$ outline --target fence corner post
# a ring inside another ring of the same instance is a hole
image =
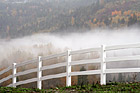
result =
[[[105,45],[101,45],[101,70],[100,83],[102,85],[106,85],[106,72],[105,74],[106,66],[106,61],[105,63],[106,54]]]
[[[15,77],[16,71],[16,63],[13,63],[12,66],[12,87],[16,87],[15,83],[16,85],[16,75]]]
[[[37,67],[38,65],[37,76],[38,80],[37,81],[37,88],[41,89],[42,85],[41,76],[42,78],[42,73],[41,69],[42,65],[42,57],[40,55],[38,58],[38,62]]]
[[[71,67],[70,63],[71,61],[71,53],[70,55],[71,50],[68,50],[67,53],[67,65],[66,69],[67,73],[66,78],[66,86],[71,86],[71,75],[70,77]]]

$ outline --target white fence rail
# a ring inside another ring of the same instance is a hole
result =
[[[69,51],[60,54],[52,55],[45,57],[43,57],[39,56],[39,57],[19,64],[13,63],[13,65],[5,69],[0,72],[0,76],[9,71],[10,70],[12,70],[12,75],[10,75],[6,77],[1,79],[0,82],[1,83],[2,83],[10,79],[12,79],[12,84],[10,84],[7,86],[15,87],[19,85],[25,84],[33,82],[37,82],[37,88],[41,89],[42,87],[42,81],[45,80],[56,78],[66,77],[66,86],[71,86],[71,76],[84,75],[91,75],[96,74],[100,75],[100,83],[103,85],[107,84],[106,83],[106,74],[115,73],[121,73],[136,72],[140,72],[140,68],[130,68],[112,69],[106,69],[106,63],[109,62],[125,61],[130,60],[140,60],[140,55],[129,56],[119,57],[106,57],[106,51],[118,50],[123,49],[136,48],[140,48],[140,44],[131,44],[127,45],[123,45],[111,46],[106,46],[102,45],[101,47],[97,48],[86,49],[77,51],[73,51],[67,50]],[[93,64],[97,63],[99,64],[100,62],[101,69],[97,70],[79,71],[75,72],[71,72],[71,66],[85,64]],[[96,59],[92,59],[73,61],[71,60],[73,55],[78,54],[90,53],[92,52],[95,51],[100,52],[100,58]],[[45,60],[52,59],[52,58],[63,57],[61,56],[65,56],[67,60],[66,61],[66,62],[54,64],[52,65],[42,66],[42,62]],[[51,75],[42,76],[42,71],[45,70],[57,68],[59,68],[60,67],[66,67],[66,72],[57,74]],[[22,72],[18,72],[17,74],[17,68],[22,66],[25,65],[30,64],[33,63],[37,63],[37,68],[31,69]],[[16,77],[32,73],[34,72],[37,72],[37,77],[17,82]]]

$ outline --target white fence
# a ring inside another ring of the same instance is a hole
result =
[[[19,85],[25,84],[33,82],[37,82],[37,88],[41,89],[42,85],[42,81],[45,80],[56,78],[66,77],[66,86],[71,86],[71,76],[84,75],[91,75],[96,74],[100,75],[100,81],[101,85],[105,85],[106,83],[106,74],[113,73],[119,73],[136,72],[140,72],[140,68],[130,68],[112,69],[106,69],[106,63],[111,62],[123,61],[132,60],[140,60],[140,55],[129,56],[119,57],[106,57],[106,53],[107,51],[116,50],[124,49],[135,48],[140,48],[140,44],[131,44],[129,45],[124,45],[110,46],[106,46],[102,45],[101,47],[88,49],[76,51],[72,51],[68,50],[68,51],[63,53],[49,56],[45,57],[43,57],[39,56],[37,60],[37,58],[23,63],[18,63],[20,64],[13,63],[13,65],[9,67],[8,68],[1,71],[0,74],[1,75],[12,69],[12,75],[10,75],[7,77],[0,80],[0,83],[2,83],[12,78],[12,84],[11,84],[7,86],[15,87]],[[85,64],[90,64],[92,63],[96,63],[100,64],[101,68],[102,69],[96,70],[81,71],[77,72],[71,72],[71,66]],[[82,54],[92,52],[94,51],[97,51],[101,53],[100,58],[96,59],[81,60],[77,61],[72,61],[71,59],[73,55],[78,54]],[[53,75],[42,76],[42,71],[45,70],[52,69],[60,67],[63,67],[66,66],[66,71],[67,72]],[[47,66],[42,66],[42,62],[45,60],[60,57],[61,57],[64,56],[67,58],[67,61],[62,63],[59,63]],[[18,67],[32,63],[36,63],[35,62],[39,63],[37,65],[38,67],[36,68],[17,73],[16,68]],[[29,74],[30,73],[34,73],[32,72],[37,72],[37,77],[17,82],[16,77],[23,75]]]

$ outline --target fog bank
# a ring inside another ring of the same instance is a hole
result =
[[[83,33],[72,33],[68,35],[54,34],[38,34],[22,38],[14,39],[13,39],[9,41],[0,40],[0,52],[1,54],[0,59],[0,63],[2,67],[2,64],[6,65],[15,62],[31,59],[38,56],[38,55],[42,55],[47,56],[47,55],[59,53],[68,50],[66,49],[76,50],[90,48],[98,47],[103,44],[106,45],[110,45],[129,44],[140,43],[140,29],[132,28],[128,29],[124,28],[124,29],[115,30],[111,30],[107,29],[106,30],[100,29],[98,29],[90,31],[86,31]],[[136,52],[138,51],[135,51],[132,53]]]

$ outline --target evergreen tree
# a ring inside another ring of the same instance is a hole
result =
[[[128,74],[127,81],[127,82],[131,82],[131,78]]]
[[[111,22],[108,18],[107,16],[104,21],[104,23],[108,26]]]
[[[122,82],[123,79],[122,74],[123,73],[119,73],[118,78],[118,82]]]
[[[111,78],[111,74],[108,74],[106,75],[107,83],[112,82]]]
[[[82,75],[78,76],[78,85],[87,85],[88,83],[87,75]],[[84,66],[79,70],[82,71],[86,71],[86,68],[85,70]]]
[[[125,22],[124,17],[121,21],[121,24],[125,24]]]
[[[113,82],[116,82],[116,79],[114,75]]]
[[[132,15],[134,16],[129,17],[128,26],[132,25],[136,23],[137,23],[137,18],[135,14]]]

